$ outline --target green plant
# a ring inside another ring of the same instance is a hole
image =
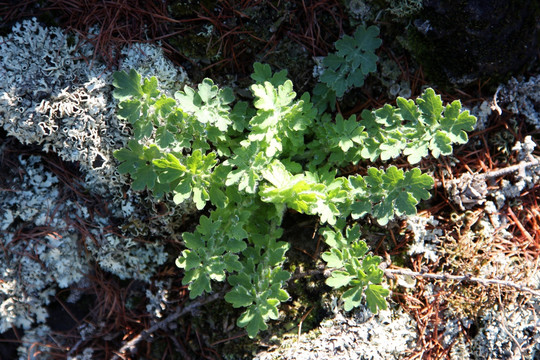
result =
[[[341,296],[344,301],[344,309],[348,311],[360,305],[362,300],[362,295],[365,291],[367,305],[373,313],[377,313],[377,308],[386,308],[386,304],[385,297],[389,294],[388,290],[379,285],[382,282],[383,272],[379,267],[381,259],[376,256],[366,255],[368,248],[364,241],[359,240],[360,235],[360,229],[357,223],[354,227],[346,229],[346,237],[339,231],[329,228],[323,228],[322,233],[330,249],[321,256],[327,263],[327,267],[335,269],[327,280],[327,284],[335,289],[347,286],[350,288]]]
[[[378,56],[375,54],[375,50],[379,48],[382,43],[381,39],[377,37],[379,34],[379,28],[375,26],[366,27],[360,25],[352,36],[345,35],[335,43],[336,52],[328,54],[322,61],[323,71],[320,77],[320,83],[315,86],[314,93],[314,101],[322,113],[329,105],[333,111],[336,98],[341,98],[350,89],[354,87],[361,87],[368,74],[376,71],[377,67]]]
[[[177,258],[177,265],[185,271],[183,284],[188,285],[191,299],[212,291],[212,282],[228,281],[232,288],[224,297],[232,306],[246,308],[236,324],[246,328],[250,337],[267,328],[266,321],[278,318],[278,305],[290,297],[284,287],[291,274],[283,269],[289,244],[280,240],[282,234],[281,223],[286,209],[293,209],[301,213],[318,216],[325,227],[322,232],[329,247],[322,257],[334,271],[326,283],[335,288],[348,287],[343,296],[347,311],[359,305],[364,295],[370,309],[386,308],[387,290],[381,286],[382,272],[378,267],[381,258],[367,254],[367,246],[360,238],[359,226],[347,228],[345,218],[357,219],[370,213],[382,226],[395,216],[415,214],[418,202],[429,198],[434,179],[417,169],[404,171],[392,166],[385,170],[369,168],[366,175],[339,176],[340,166],[362,160],[390,159],[405,154],[415,163],[430,152],[435,156],[451,153],[453,143],[464,143],[476,119],[461,110],[459,101],[443,108],[441,99],[429,89],[416,101],[399,99],[397,107],[388,106],[371,112],[365,111],[360,122],[353,116],[346,120],[339,114],[333,122],[330,114],[319,115],[306,92],[298,100],[285,70],[273,75],[269,66],[255,63],[252,78],[255,82],[250,88],[254,98],[252,104],[235,100],[231,89],[221,89],[207,78],[195,90],[187,86],[171,99],[160,93],[155,78],[142,80],[134,70],[114,74],[115,97],[120,100],[118,115],[133,124],[134,136],[126,148],[117,151],[114,156],[120,161],[119,172],[131,174],[134,190],[150,189],[157,197],[170,193],[175,203],[193,200],[198,209],[210,209],[209,216],[202,216],[195,232],[182,234],[186,250]]]
[[[379,28],[375,26],[371,26],[367,28],[359,26],[352,37],[347,35],[344,36],[334,44],[338,51],[327,56],[323,59],[324,71],[319,80],[326,84],[331,89],[335,91],[337,97],[342,97],[347,89],[353,87],[361,87],[364,83],[366,76],[370,73],[376,71],[378,58],[374,51],[382,44],[382,40],[377,37],[379,34]]]

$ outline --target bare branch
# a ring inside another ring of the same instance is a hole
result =
[[[496,170],[489,171],[485,173],[471,174],[475,179],[479,181],[483,181],[511,174],[517,171],[521,175],[523,175],[525,170],[530,167],[540,165],[540,160],[531,156],[530,161],[522,161],[515,165],[510,166]],[[443,182],[436,179],[435,183],[435,187],[443,187]],[[449,180],[446,182],[455,182],[459,181],[459,177],[458,179]]]
[[[222,296],[222,292],[217,292],[207,297],[197,300],[182,308],[178,307],[176,311],[164,319],[158,322],[149,328],[143,331],[122,346],[115,356],[112,357],[112,360],[119,360],[124,358],[123,355],[129,352],[129,353],[134,354],[139,343],[144,340],[150,335],[156,331],[161,329],[165,329],[167,325],[182,316],[193,311],[200,306],[207,304],[216,300]]]
[[[385,275],[390,278],[394,278],[394,275],[404,275],[414,277],[418,277],[446,281],[457,281],[478,283],[484,286],[493,285],[497,285],[514,288],[520,291],[529,293],[540,297],[540,290],[533,289],[525,285],[505,280],[475,277],[468,275],[461,275],[439,274],[415,272],[410,270],[394,269],[384,269]]]

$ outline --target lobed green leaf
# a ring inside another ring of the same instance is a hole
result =
[[[116,72],[113,75],[113,86],[116,88],[113,92],[113,97],[121,101],[133,97],[137,99],[141,98],[144,94],[143,90],[141,86],[141,76],[132,68],[128,74],[124,71]]]

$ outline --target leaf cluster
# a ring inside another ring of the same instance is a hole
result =
[[[317,139],[309,145],[311,152],[320,154],[322,149],[329,149],[329,158],[318,158],[317,162],[321,163],[326,161],[337,166],[341,166],[366,160],[374,161],[379,160],[386,161],[406,155],[409,164],[416,164],[422,159],[430,155],[436,158],[442,155],[451,155],[454,144],[465,144],[468,140],[467,132],[472,131],[477,119],[467,111],[463,111],[459,99],[443,107],[441,96],[435,94],[433,89],[428,88],[416,101],[397,97],[397,107],[387,104],[378,110],[363,110],[359,122],[354,114],[347,119],[338,114],[334,121],[328,114],[321,117],[315,129]]]
[[[360,25],[352,36],[346,35],[335,43],[336,52],[330,54],[324,58],[323,63],[324,70],[320,78],[321,83],[325,84],[327,88],[334,92],[336,97],[340,98],[344,95],[346,91],[353,87],[361,87],[368,74],[376,71],[377,67],[378,56],[375,54],[375,50],[379,48],[382,43],[381,39],[377,37],[379,34],[379,28],[375,26],[366,27]],[[324,87],[319,87],[318,92],[324,92]]]
[[[366,175],[339,175],[340,166],[365,159],[389,159],[404,154],[413,162],[429,154],[436,156],[451,153],[451,144],[465,142],[475,118],[461,111],[459,101],[444,107],[431,89],[416,101],[400,99],[397,107],[386,106],[378,110],[363,113],[360,122],[353,116],[345,120],[341,115],[319,114],[307,92],[298,98],[285,71],[273,74],[269,66],[256,63],[254,67],[251,103],[236,101],[233,90],[219,87],[207,78],[195,88],[186,86],[172,98],[161,93],[155,78],[141,80],[135,71],[115,73],[114,77],[115,97],[120,100],[117,115],[133,125],[134,139],[114,154],[120,163],[119,172],[130,175],[136,190],[149,189],[156,197],[169,196],[178,204],[192,200],[198,209],[209,209],[209,216],[202,216],[194,232],[186,232],[182,235],[185,247],[177,260],[177,265],[184,270],[183,284],[188,286],[192,298],[212,292],[213,283],[226,281],[232,286],[224,299],[244,311],[238,320],[238,326],[245,327],[250,337],[267,328],[266,322],[279,317],[278,305],[290,297],[284,287],[290,275],[283,267],[289,244],[280,240],[283,214],[288,209],[319,217],[321,223],[329,226],[322,231],[329,249],[322,257],[334,271],[326,283],[335,288],[348,288],[343,295],[346,311],[358,306],[364,298],[373,311],[386,306],[384,298],[389,294],[381,285],[382,273],[378,267],[380,259],[370,255],[356,227],[345,229],[343,218],[358,219],[370,214],[383,226],[395,216],[415,214],[418,202],[429,198],[433,179],[416,168],[406,171],[391,166],[386,169],[369,168]],[[337,46],[339,55],[365,73],[371,69],[369,52],[381,44],[373,39],[377,34],[369,29],[356,32],[353,46],[347,37]],[[332,71],[339,72],[342,67],[333,65]],[[358,85],[358,79],[347,80]]]
[[[322,258],[326,261],[329,268],[336,269],[326,281],[326,284],[336,289],[348,286],[348,290],[343,293],[342,298],[344,302],[344,309],[348,311],[360,305],[363,299],[364,292],[368,308],[375,314],[379,308],[386,309],[387,305],[385,299],[389,294],[389,290],[384,288],[380,285],[383,277],[383,271],[378,267],[381,261],[380,257],[367,254],[368,248],[365,242],[359,239],[360,235],[360,229],[357,223],[354,227],[346,229],[346,235],[344,236],[341,231],[329,228],[321,229],[326,243],[330,246],[330,250],[322,254]]]

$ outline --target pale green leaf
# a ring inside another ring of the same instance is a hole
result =
[[[211,287],[210,280],[207,276],[203,275],[198,277],[189,285],[188,289],[190,290],[190,294],[189,295],[190,299],[193,299],[201,295],[205,292],[207,293],[211,293]]]
[[[355,286],[346,291],[342,296],[342,298],[344,302],[344,309],[345,311],[349,311],[353,309],[354,308],[359,307],[361,304],[363,292],[363,288],[360,286]]]
[[[331,250],[326,252],[321,255],[321,256],[324,261],[327,262],[327,266],[331,268],[339,268],[343,267],[343,257],[341,252],[337,249],[329,249]]]
[[[149,79],[145,78],[143,82],[142,89],[143,93],[152,98],[158,97],[160,93],[158,89],[157,90],[158,84],[157,80],[154,76]]]
[[[118,109],[117,114],[119,118],[128,120],[132,124],[139,120],[140,116],[141,109],[141,105],[140,100],[136,99],[127,99],[118,104]]]
[[[378,309],[386,310],[387,306],[386,297],[390,294],[389,290],[384,288],[380,285],[369,284],[365,290],[366,300],[368,307],[373,314],[377,313]]]
[[[339,288],[347,285],[351,282],[350,281],[355,277],[348,274],[350,273],[342,271],[336,270],[332,272],[331,277],[330,277],[326,280],[326,284],[331,287],[334,288]]]

